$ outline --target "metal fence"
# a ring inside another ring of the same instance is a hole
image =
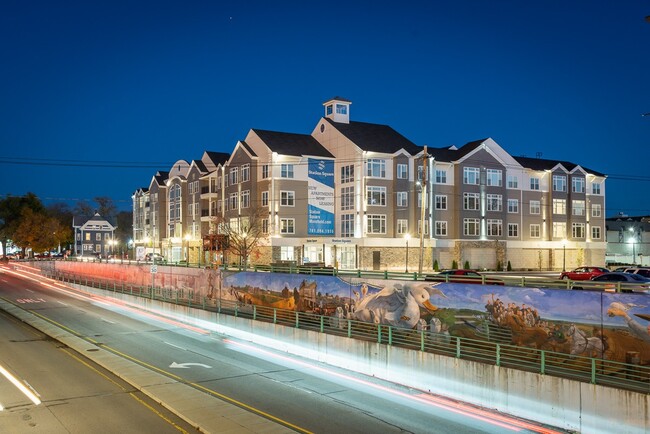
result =
[[[239,317],[360,340],[395,346],[509,368],[650,394],[650,367],[595,358],[573,356],[569,354],[512,345],[508,343],[511,337],[508,330],[485,323],[479,330],[480,339],[474,339],[452,336],[447,333],[437,333],[426,330],[413,330],[357,321],[348,319],[246,304],[239,302],[204,297],[191,290],[162,288],[132,285],[121,282],[86,277],[56,270],[44,270],[48,277],[69,283],[176,304]]]

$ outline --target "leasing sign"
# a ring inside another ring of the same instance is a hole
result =
[[[334,160],[308,158],[308,235],[334,235]]]

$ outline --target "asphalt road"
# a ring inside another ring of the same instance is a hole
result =
[[[35,406],[32,401],[4,376],[0,376],[0,433],[96,433],[109,432],[132,433],[145,432],[168,433],[199,432],[190,425],[125,382],[79,354],[31,327],[0,311],[0,366],[14,377],[20,379],[43,402]]]
[[[271,349],[255,346],[170,320],[130,309],[107,298],[88,297],[57,285],[47,286],[2,271],[0,275],[0,298],[92,343],[98,351],[106,351],[201,391],[209,396],[275,422],[296,432],[337,433],[502,433],[505,426],[517,427],[520,432],[548,432],[530,425],[522,431],[517,421],[460,403],[446,402],[424,393],[276,352]],[[129,385],[107,381],[90,389],[84,376],[96,375],[92,369],[82,377],[81,362],[42,337],[33,344],[50,345],[59,356],[49,365],[49,375],[30,373],[39,372],[49,358],[28,346],[13,345],[11,352],[21,359],[10,361],[12,366],[18,366],[30,371],[20,374],[33,386],[32,378],[52,378],[53,384],[37,388],[42,395],[53,394],[48,402],[63,398],[57,394],[70,388],[70,401],[75,396],[90,396],[88,403],[95,400],[101,419],[90,416],[81,410],[67,412],[65,418],[73,428],[63,432],[171,432],[154,426],[151,421],[132,417],[129,412],[142,405],[129,394]],[[80,377],[81,385],[74,388],[59,376],[59,370]],[[19,404],[25,414],[37,414],[40,410],[23,399]],[[78,429],[73,425],[78,418],[80,425],[97,419],[95,429]],[[98,429],[106,418],[119,425],[114,430]],[[113,418],[125,411],[125,427]],[[43,419],[41,423],[60,423],[59,418]],[[165,425],[165,420],[151,412],[157,423]],[[0,364],[5,357],[4,347],[0,347]],[[5,415],[0,411],[0,433]],[[164,429],[175,429],[173,423]]]

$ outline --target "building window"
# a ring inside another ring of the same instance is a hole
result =
[[[350,210],[354,209],[354,186],[344,187],[341,190],[341,210]]]
[[[562,239],[566,238],[566,222],[553,222],[553,237]]]
[[[262,166],[262,173],[261,178],[264,179],[268,179],[270,176],[269,170],[269,166],[270,165],[266,164]]]
[[[572,237],[575,238],[585,238],[585,223],[572,223]]]
[[[264,207],[268,207],[269,203],[269,192],[267,191],[263,191],[261,195],[261,205]]]
[[[91,239],[91,233],[85,233],[85,239],[86,241],[90,241]]]
[[[479,210],[479,194],[477,193],[464,193],[463,198],[463,209],[466,210]]]
[[[193,212],[194,208],[193,204],[189,203],[187,209],[188,217],[190,217],[190,218],[194,216]]]
[[[529,208],[530,214],[540,214],[541,212],[541,202],[539,201],[530,201]]]
[[[579,177],[573,177],[572,180],[572,191],[575,193],[584,193],[585,191],[585,178]]]
[[[562,175],[553,175],[552,181],[553,183],[553,191],[566,192],[566,176]]]
[[[294,253],[294,247],[292,246],[280,246],[280,259],[283,261],[291,261],[295,260]]]
[[[602,213],[602,208],[601,204],[592,204],[592,217],[601,217]]]
[[[424,223],[425,231],[425,235],[429,235],[429,221],[427,220],[426,219]],[[422,222],[422,220],[419,220],[418,223],[418,235],[421,234]]]
[[[354,214],[341,214],[341,237],[354,237]]]
[[[232,210],[236,210],[238,205],[238,194],[236,193],[230,193],[230,198],[229,209]]]
[[[440,210],[446,210],[447,208],[447,196],[445,195],[435,195],[435,209]]]
[[[280,200],[281,198],[280,205],[283,206],[291,206],[291,207],[295,206],[295,192],[293,191],[281,191],[280,194]]]
[[[386,206],[386,187],[372,186],[367,186],[367,192],[366,190],[367,200],[367,205],[378,206]]]
[[[292,164],[281,164],[281,177],[284,178],[294,178],[294,165]]]
[[[518,187],[518,180],[517,176],[513,175],[507,175],[507,188],[510,189],[517,189]]]
[[[280,219],[280,230],[281,234],[294,234],[295,232],[295,219],[293,218],[284,218]]]
[[[332,106],[331,104],[326,106],[326,115],[331,115],[333,112],[333,104]]]
[[[585,201],[583,200],[573,200],[572,203],[572,215],[579,216],[584,216],[585,214]]]
[[[553,214],[561,215],[565,215],[566,213],[566,200],[562,199],[553,199]]]
[[[347,113],[347,106],[342,104],[336,104],[336,113],[339,114],[346,115]]]
[[[494,169],[487,169],[486,173],[487,177],[487,184],[488,186],[492,186],[501,187],[502,185],[502,170]]]
[[[435,224],[435,235],[438,236],[447,236],[447,221],[436,221]]]
[[[367,217],[367,234],[386,234],[386,215],[378,215],[369,214]]]
[[[407,207],[408,205],[408,199],[407,192],[397,192],[397,207]]]
[[[417,181],[422,181],[423,177],[423,173],[424,167],[422,166],[417,166]]]
[[[487,211],[494,211],[498,212],[502,211],[502,195],[494,194],[488,194],[487,197]]]
[[[592,239],[600,239],[601,237],[601,228],[597,226],[593,226],[591,229],[592,235]]]
[[[238,177],[239,169],[238,167],[233,167],[235,168],[231,168],[229,174],[229,184],[231,185],[235,185],[238,181]]]
[[[261,230],[263,234],[268,234],[269,232],[269,219],[262,219],[261,222]]]
[[[533,238],[540,238],[541,235],[539,234],[541,233],[540,226],[539,224],[531,224],[530,227],[530,237]]]
[[[102,237],[101,238],[101,233],[96,233],[96,241],[101,241]]]
[[[241,168],[241,182],[246,182],[250,180],[250,164],[243,164]]]
[[[349,165],[341,167],[341,183],[346,183],[355,181],[354,180],[354,165]]]
[[[508,237],[518,237],[518,224],[514,223],[508,223]]]
[[[601,184],[599,183],[592,183],[592,194],[599,195],[601,194]]]
[[[463,170],[463,183],[465,184],[474,185],[478,185],[480,176],[479,173],[479,169],[477,168],[469,167],[465,167]]]
[[[381,178],[386,178],[386,171],[385,167],[386,165],[386,161],[382,159],[367,159],[367,176]]]
[[[403,164],[399,163],[401,164],[397,164],[397,178],[400,179],[407,179],[408,177],[408,166],[407,164]]]
[[[242,192],[241,197],[241,208],[248,208],[250,205],[250,190],[246,190]]]
[[[518,199],[508,199],[507,203],[508,205],[508,213],[518,213],[519,211],[518,206],[519,202]]]
[[[540,190],[540,179],[535,177],[531,177],[530,180],[530,190]]]
[[[447,182],[447,171],[442,169],[436,169],[435,172],[435,183],[440,184],[446,184]]]
[[[493,236],[497,237],[502,236],[502,220],[498,219],[488,219],[487,222],[487,235],[489,236]]]
[[[408,220],[406,219],[397,219],[397,232],[399,235],[403,235],[407,233],[408,233]]]
[[[478,236],[479,234],[480,227],[479,226],[479,219],[475,218],[466,218],[463,222],[463,234],[466,236]]]

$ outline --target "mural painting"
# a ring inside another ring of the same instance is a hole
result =
[[[451,336],[485,340],[588,357],[650,365],[650,295],[512,287],[501,287],[456,283],[417,282],[345,278],[291,274],[242,272],[224,276],[222,298],[243,303],[312,313],[331,317],[330,325],[343,325],[348,319],[409,329],[426,330],[439,341],[448,341]]]

